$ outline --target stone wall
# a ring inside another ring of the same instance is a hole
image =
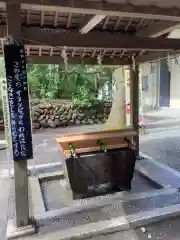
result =
[[[88,125],[99,124],[104,123],[107,119],[109,115],[111,108],[111,103],[102,103],[92,108],[88,108],[80,109],[72,105],[70,102],[66,103],[60,103],[62,104],[56,103],[47,103],[31,102],[31,106],[32,110],[31,112],[33,129],[46,128],[50,128],[63,127],[77,125],[83,125],[90,124]],[[4,130],[4,123],[3,118],[4,117],[0,116],[0,130]]]
[[[108,117],[109,113],[110,113],[111,105],[110,103],[104,103],[92,108],[79,109],[79,108],[72,106],[72,104],[53,104],[47,103],[49,104],[39,104],[33,107],[32,108],[32,115],[33,129],[46,128],[50,127],[51,128],[70,126],[75,125],[96,124],[100,124],[105,122]]]

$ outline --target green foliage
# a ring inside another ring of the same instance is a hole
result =
[[[67,70],[65,69],[64,64],[60,65],[46,65],[48,64],[40,65],[28,64],[27,67],[28,80],[31,99],[36,99],[41,100],[41,102],[48,100],[61,99],[66,99],[72,101],[74,105],[84,108],[84,107],[89,108],[98,103],[97,99],[100,91],[103,91],[104,84],[108,83],[109,92],[111,95],[112,81],[112,69],[108,67],[107,68],[100,66],[86,66],[82,65],[68,66]],[[5,77],[4,59],[0,57],[0,76],[1,78]],[[1,100],[0,103],[0,118],[2,114]]]
[[[64,67],[64,65],[31,65],[33,64],[27,66],[28,73],[28,77],[30,92],[32,98],[45,99],[67,99],[72,100],[74,105],[82,107],[90,107],[96,103],[99,90],[102,88],[107,81],[111,82],[111,76],[112,70],[109,68],[104,68],[100,66],[92,67],[79,65],[73,66],[69,66],[67,70]],[[101,76],[109,76],[105,78]]]
[[[88,108],[89,108],[95,105],[97,100],[95,94],[89,90],[89,89],[84,86],[82,86],[78,88],[78,91],[75,95],[74,93],[72,99],[73,105],[80,107],[81,108],[87,107]]]

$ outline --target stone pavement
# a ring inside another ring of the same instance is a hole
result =
[[[149,129],[149,134],[146,136],[141,136],[140,139],[141,144],[140,147],[141,151],[166,164],[179,171],[180,171],[180,163],[179,158],[180,154],[179,150],[180,146],[180,140],[179,136],[180,130],[180,125],[177,119],[170,120],[169,116],[164,122],[162,120],[164,116],[160,116],[158,119],[156,115],[152,116],[145,116],[145,123]],[[102,127],[100,126],[85,126],[83,127],[76,127],[56,129],[50,129],[43,131],[43,130],[33,135],[34,151],[34,160],[29,161],[29,166],[51,163],[59,161],[60,157],[60,152],[58,146],[55,141],[55,136],[67,133],[78,132],[91,131]],[[147,231],[139,229],[123,232],[111,234],[106,236],[99,236],[92,239],[98,240],[105,239],[139,240],[152,239],[167,240],[171,239],[173,240],[180,239],[179,222],[180,218],[169,221],[171,222],[167,221],[146,227]],[[5,185],[1,177],[0,179],[0,193],[4,192],[0,196],[0,209],[3,209],[4,213],[0,210],[0,234],[4,232],[5,231],[6,217],[5,217],[7,198],[8,200],[8,189]],[[7,168],[6,153],[3,149],[0,153],[0,177],[2,176],[4,169]],[[27,238],[22,239],[27,240],[51,239],[51,235],[45,237],[41,236]],[[0,239],[4,240],[3,236],[0,235]]]
[[[90,238],[87,239],[92,240],[149,240],[147,239],[156,240],[179,240],[180,238],[180,233],[179,226],[180,218],[173,218],[175,219],[168,220],[154,224],[152,224],[148,226],[130,230],[118,232],[116,233],[104,235],[100,235],[96,237]],[[59,235],[60,237],[60,232],[57,231],[56,233],[52,233],[43,235],[38,235],[29,237],[19,238],[19,240],[58,240]],[[76,240],[74,239],[68,239],[71,240]]]
[[[180,171],[180,124],[176,122],[176,124],[169,126],[163,125],[152,128],[149,128],[149,134],[146,136],[141,136],[140,139],[140,151],[152,157],[158,161],[159,161],[170,166],[170,167]]]
[[[180,233],[179,226],[180,218],[177,218],[173,219],[150,225],[144,228],[140,228],[122,232],[111,234],[104,236],[98,236],[90,239],[95,240],[149,240],[147,239],[156,240],[179,240],[180,238]]]
[[[146,111],[144,111],[144,116],[149,117],[164,118],[164,119],[167,118],[174,118],[178,119],[179,118],[180,120],[180,108],[157,108],[153,109],[149,109]]]

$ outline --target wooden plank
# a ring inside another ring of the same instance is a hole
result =
[[[16,3],[18,4],[13,3],[9,3],[6,5],[7,11],[7,36],[12,36],[16,41],[20,39],[21,33],[21,23],[20,8],[20,4]]]
[[[99,24],[106,16],[107,15],[98,15],[90,16],[92,15],[87,15],[82,21],[81,25],[80,30],[79,30],[81,34],[85,34],[92,30],[95,26]]]
[[[86,148],[76,149],[76,153],[83,153],[94,152],[99,151],[99,147],[89,147],[91,148]],[[109,149],[119,149],[121,148],[128,147],[128,144],[124,143],[125,144],[118,144],[110,145],[106,145],[106,149],[108,150]],[[66,157],[70,157],[71,155],[71,154],[69,150],[64,150],[63,152]]]
[[[154,24],[152,24],[142,29],[137,32],[136,36],[145,37],[157,37],[162,36],[162,35],[170,32],[180,27],[180,23],[179,22],[167,21],[159,21]]]
[[[104,131],[92,132],[76,134],[68,134],[61,137],[56,137],[57,144],[58,143],[68,142],[70,141],[72,142],[81,140],[85,141],[86,140],[97,140],[102,138],[103,137],[104,139],[109,138],[113,138],[129,136],[135,136],[136,134],[137,133],[133,130],[131,129],[125,130],[116,130]]]
[[[109,149],[126,147],[132,143],[132,138],[137,135],[136,132],[131,129],[127,130],[123,130],[115,131],[117,130],[107,131],[101,131],[97,132],[76,134],[71,134],[65,135],[61,137],[57,137],[56,140],[57,142],[60,146],[61,151],[66,155],[64,156],[70,156],[69,145],[71,143],[73,144],[75,148],[77,153],[91,152],[100,150],[100,148],[97,144],[97,140],[101,140],[103,143],[106,149]]]
[[[160,59],[166,59],[168,57],[168,53],[171,57],[175,57],[173,56],[178,55],[180,54],[180,51],[175,51],[171,52],[167,52],[169,53],[163,52],[161,52],[147,53],[137,57],[136,60],[138,63],[142,63],[150,61],[154,61]]]
[[[96,139],[92,140],[90,140],[86,139],[88,140],[72,141],[74,142],[70,141],[72,142],[59,143],[62,151],[64,151],[68,150],[69,146],[69,143],[73,143],[73,146],[74,144],[76,150],[91,148],[92,149],[97,147],[98,150],[100,150],[100,148],[97,144],[97,140]],[[100,139],[104,144],[105,148],[109,145],[111,145],[124,144],[125,142],[124,138],[110,138],[104,139],[102,136]],[[125,137],[131,142],[132,137]]]
[[[64,61],[62,57],[60,56],[37,56],[31,55],[27,58],[27,62],[35,64],[64,64]],[[74,56],[72,57],[68,56],[68,63],[69,65],[73,64],[94,65],[98,65],[98,62],[96,57],[90,57],[92,56],[81,58],[81,56]],[[117,57],[111,58],[110,56],[108,57],[105,56],[102,60],[102,65],[112,65],[114,66],[127,65],[131,64],[131,60],[129,60],[122,58],[122,59]]]
[[[42,45],[58,47],[64,47],[64,46],[77,48],[81,47],[82,48],[88,48],[106,50],[110,49],[113,50],[119,49],[126,50],[139,50],[162,51],[169,51],[180,50],[179,39],[169,39],[161,37],[157,38],[146,37],[130,36],[124,35],[118,32],[112,33],[106,31],[102,32],[94,30],[86,34],[81,34],[77,31],[72,30],[66,31],[51,31],[51,29],[43,29],[36,27],[31,27],[29,28],[23,28],[21,36],[24,41],[24,45],[37,45],[41,46]]]
[[[180,5],[177,0],[175,5],[172,1],[172,3],[169,1],[165,1],[162,7],[156,5],[155,2],[152,5],[152,1],[147,0],[145,4],[139,3],[141,4],[131,4],[127,2],[123,3],[118,0],[110,1],[99,0],[99,1],[75,0],[60,0],[62,1],[56,0],[13,0],[13,2],[17,2],[22,4],[22,9],[40,10],[49,11],[55,11],[76,13],[93,14],[103,14],[111,16],[118,16],[122,17],[135,18],[152,19],[161,20],[180,21]],[[9,0],[4,0],[4,2],[9,2]]]

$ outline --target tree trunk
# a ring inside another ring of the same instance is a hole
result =
[[[110,74],[110,77],[108,83],[108,96],[109,100],[112,100],[112,74]]]
[[[120,129],[124,129],[126,123],[125,106],[125,79],[124,68],[122,67],[119,68],[114,70],[114,73],[113,73],[115,81],[115,89],[113,92],[113,99],[111,111],[108,119],[104,126],[105,130],[111,130]]]

